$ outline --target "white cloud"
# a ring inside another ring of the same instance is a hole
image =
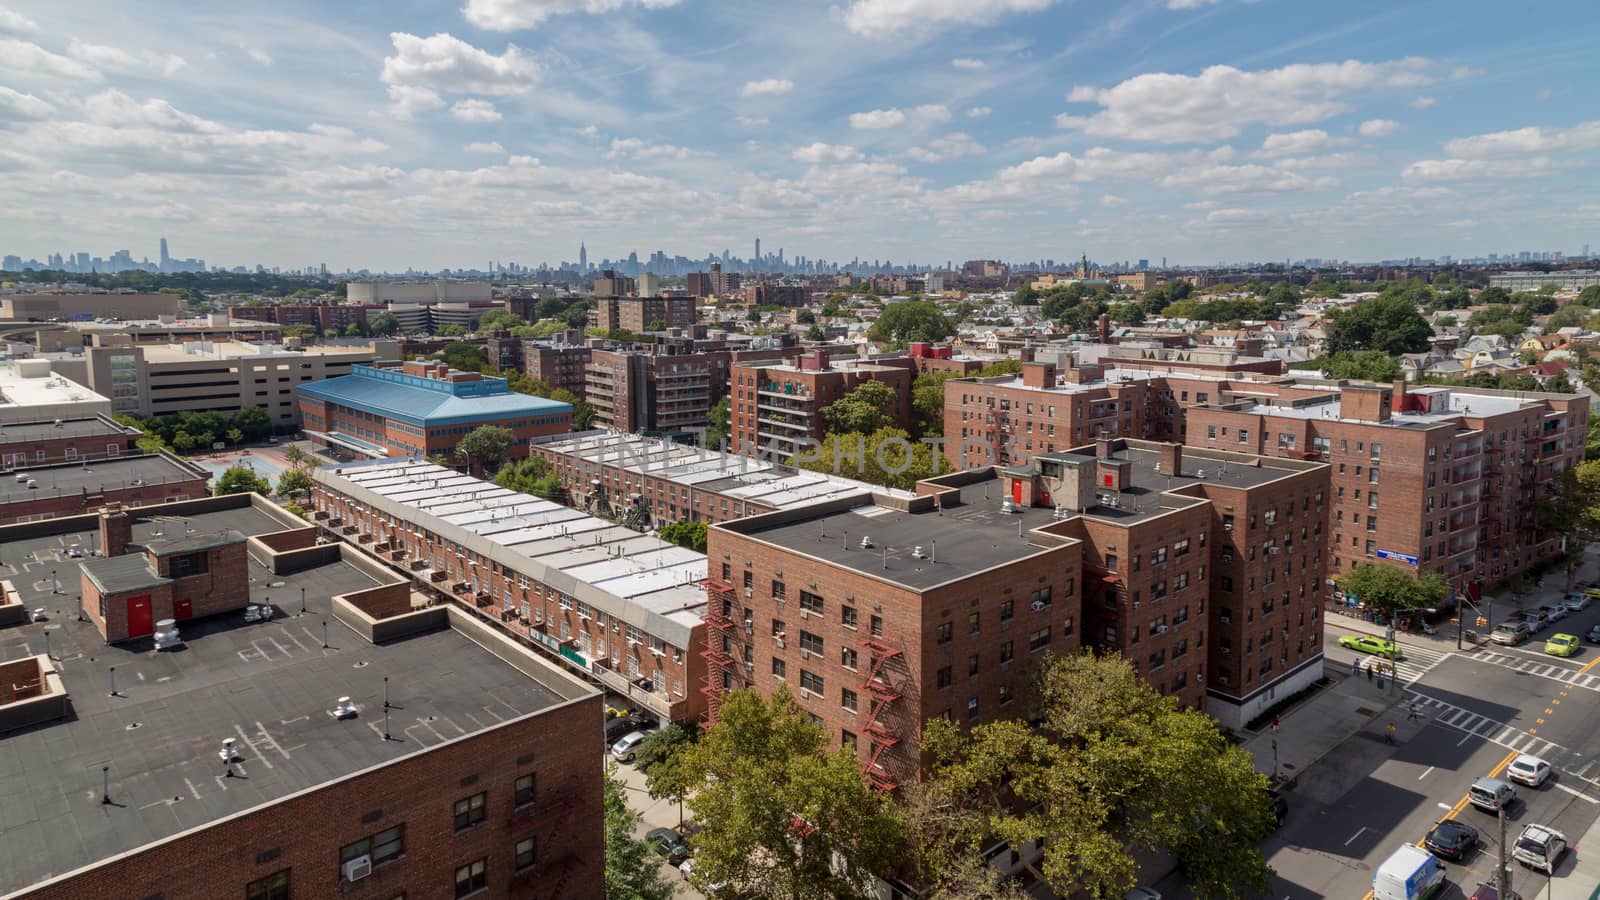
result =
[[[659,159],[688,159],[693,153],[686,148],[668,144],[651,144],[637,138],[612,139],[609,151],[604,156],[608,159],[634,159],[638,160]]]
[[[23,93],[4,86],[0,86],[0,122],[30,119],[42,119],[48,116],[53,109],[50,104],[30,94]]]
[[[1110,194],[1105,194],[1099,199],[1102,206],[1110,208],[1114,208],[1127,205],[1130,201],[1126,198],[1118,195]]]
[[[1433,82],[1430,61],[1410,57],[1399,61],[1373,63],[1351,60],[1342,63],[1298,64],[1270,70],[1245,71],[1226,65],[1211,66],[1195,76],[1148,72],[1107,88],[1077,86],[1066,97],[1070,103],[1095,103],[1102,109],[1087,116],[1058,115],[1058,124],[1098,136],[1171,142],[1201,142],[1231,138],[1250,124],[1307,124],[1349,111],[1348,96],[1357,92],[1421,86]]]
[[[966,70],[981,70],[987,68],[987,63],[982,59],[962,57],[953,59],[951,64],[956,68]]]
[[[81,81],[99,81],[103,78],[98,70],[79,61],[49,51],[28,41],[6,39],[0,41],[0,70],[10,69],[25,76],[42,76],[54,79]]]
[[[0,8],[0,34],[6,33],[19,35],[36,33],[39,29],[37,23],[21,14],[5,8]]]
[[[740,125],[747,127],[759,127],[769,125],[769,118],[762,116],[757,116],[737,115],[734,120]]]
[[[451,107],[451,115],[458,120],[466,122],[479,123],[495,122],[503,120],[503,116],[492,103],[479,99],[466,99],[457,102]]]
[[[143,52],[137,56],[117,47],[84,43],[75,38],[70,41],[67,50],[68,55],[103,70],[131,72],[147,69],[160,72],[164,76],[170,77],[186,66],[187,62],[180,56],[173,54],[161,54],[153,52]]]
[[[468,0],[463,12],[467,20],[477,27],[493,31],[511,31],[535,27],[554,15],[580,12],[594,14],[613,12],[632,5],[640,5],[647,9],[665,8],[677,5],[680,0]]]
[[[975,106],[967,109],[965,114],[968,118],[979,119],[988,117],[992,112],[992,108],[988,106]]]
[[[1327,176],[1313,179],[1283,168],[1250,164],[1236,165],[1186,166],[1163,177],[1158,183],[1161,187],[1194,187],[1209,195],[1299,192],[1324,190],[1337,186],[1337,179]]]
[[[802,163],[813,164],[850,162],[861,159],[862,155],[858,149],[844,145],[834,145],[818,142],[792,151],[792,158]]]
[[[851,127],[864,130],[894,128],[905,126],[916,126],[948,121],[951,117],[949,110],[945,106],[937,104],[929,104],[913,108],[903,109],[893,107],[851,114],[849,120]]]
[[[271,66],[273,63],[273,58],[268,52],[260,48],[247,46],[242,48],[245,54],[253,61],[262,66]]]
[[[589,124],[577,130],[580,135],[591,138],[597,136],[599,132],[598,127],[592,124]]]
[[[785,79],[764,79],[745,82],[740,93],[742,97],[769,96],[778,96],[789,93],[794,86],[792,81]]]
[[[1320,129],[1308,129],[1289,133],[1271,133],[1264,139],[1262,148],[1253,155],[1261,157],[1285,156],[1312,153],[1351,143],[1349,139],[1332,137],[1327,132]]]
[[[845,25],[853,33],[871,37],[882,36],[908,29],[922,29],[953,23],[980,25],[993,25],[1006,13],[1039,11],[1052,5],[1055,0],[853,0],[843,14]]]
[[[1451,159],[1417,161],[1407,166],[1402,172],[1402,177],[1410,181],[1429,182],[1492,180],[1545,177],[1573,167],[1576,163],[1560,161],[1541,156],[1528,159]]]
[[[1401,123],[1386,119],[1373,119],[1361,122],[1357,130],[1361,135],[1367,137],[1385,137],[1402,131],[1404,127]]]
[[[468,143],[463,146],[463,151],[470,153],[505,154],[505,149],[499,142],[474,142]]]
[[[1429,96],[1420,96],[1407,103],[1411,108],[1420,110],[1427,109],[1435,105],[1437,102],[1436,98]]]
[[[1214,5],[1220,2],[1220,0],[1168,0],[1167,4],[1167,8],[1173,10],[1186,10],[1202,8],[1209,5]]]
[[[384,60],[380,78],[387,86],[394,114],[406,117],[420,111],[440,108],[445,104],[441,94],[447,92],[504,95],[522,94],[531,90],[539,75],[538,65],[514,45],[508,45],[502,54],[497,55],[467,43],[447,33],[440,33],[426,38],[395,31],[390,37],[396,52]]]
[[[907,157],[920,162],[929,163],[936,163],[967,156],[980,155],[986,152],[986,148],[965,133],[956,132],[934,139],[923,146],[912,148],[905,153]]]
[[[1350,153],[1330,153],[1330,154],[1282,158],[1274,161],[1273,165],[1281,168],[1298,170],[1309,169],[1345,169],[1370,163],[1372,158],[1363,155]]]
[[[1577,124],[1569,128],[1547,127],[1537,126],[1454,139],[1445,143],[1444,149],[1453,156],[1472,158],[1504,157],[1554,153],[1585,152],[1600,149],[1600,120]]]

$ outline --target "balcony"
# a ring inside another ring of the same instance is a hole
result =
[[[610,689],[638,703],[657,715],[670,719],[672,715],[672,703],[663,693],[644,689],[622,674],[602,664],[600,660],[594,660],[589,671]]]

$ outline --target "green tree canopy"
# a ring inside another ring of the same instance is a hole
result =
[[[713,449],[720,449],[731,434],[731,397],[725,397],[709,409],[707,414],[708,424],[704,438],[704,446]]]
[[[889,487],[911,489],[917,481],[940,474],[944,457],[934,452],[932,444],[916,441],[903,429],[887,427],[871,433],[849,432],[827,435],[816,449],[793,457],[793,464],[800,468],[839,475]]]
[[[265,496],[271,493],[272,487],[268,480],[258,476],[249,468],[242,466],[234,466],[225,470],[219,477],[214,487],[214,494],[223,495],[254,492]]]
[[[481,332],[487,332],[507,330],[528,324],[520,317],[506,309],[493,309],[483,314],[478,323],[477,330]]]
[[[542,457],[531,456],[501,467],[495,475],[495,483],[499,486],[510,490],[560,502],[565,500],[565,492],[560,483],[560,477]]]
[[[716,723],[682,753],[690,795],[688,805],[704,828],[693,840],[697,869],[706,883],[728,882],[753,896],[806,900],[871,897],[874,875],[891,870],[902,832],[890,801],[877,795],[864,778],[854,752],[843,748],[824,754],[828,739],[820,727],[811,723],[785,686],[780,685],[770,702],[753,690],[735,690],[725,697]]]
[[[604,832],[604,875],[606,900],[670,900],[675,892],[673,885],[660,876],[659,858],[645,842],[632,836],[640,815],[627,805],[626,784],[618,777],[616,764],[607,759],[603,788]]]
[[[1506,304],[1512,302],[1512,297],[1504,288],[1497,286],[1489,286],[1479,292],[1475,299],[1475,304]]]
[[[898,399],[893,388],[882,382],[871,380],[862,383],[838,400],[822,408],[821,413],[826,433],[858,432],[868,433],[896,424],[894,412]]]
[[[289,496],[299,492],[312,490],[314,485],[312,477],[305,470],[295,469],[290,469],[283,472],[279,479],[277,493],[281,496]]]
[[[916,341],[940,341],[949,338],[954,332],[954,327],[933,302],[927,301],[901,301],[888,304],[869,330],[868,334],[871,340],[892,343],[904,343]]]
[[[1381,351],[1340,351],[1328,356],[1295,363],[1290,368],[1303,369],[1316,369],[1324,372],[1329,378],[1366,380],[1382,382],[1392,382],[1401,376],[1399,359]]]
[[[1575,303],[1590,308],[1600,307],[1600,285],[1589,285],[1581,290],[1577,296]]]
[[[688,726],[673,723],[647,735],[636,751],[636,768],[645,774],[647,791],[653,799],[670,799],[678,804],[680,816],[679,828],[683,825],[684,802],[688,794],[695,786],[695,772],[685,762],[685,752],[698,737],[698,727],[692,723]]]
[[[1600,460],[1590,460],[1559,472],[1551,484],[1548,493],[1540,499],[1537,509],[1540,530],[1548,535],[1566,539],[1567,590],[1571,590],[1579,567],[1583,561],[1586,547],[1600,540]]]
[[[462,437],[455,447],[455,454],[473,465],[485,469],[492,469],[505,460],[509,455],[515,439],[511,431],[503,427],[495,425],[482,425]]]
[[[299,323],[282,326],[279,333],[283,338],[304,341],[318,336],[319,332],[315,326]]]
[[[1360,563],[1337,579],[1340,589],[1368,606],[1392,615],[1397,612],[1435,607],[1442,603],[1448,593],[1448,585],[1438,572],[1425,571],[1414,575],[1397,567],[1383,563]]]
[[[397,334],[400,330],[399,320],[390,312],[385,311],[369,317],[368,322],[369,333],[375,336],[391,336]]]
[[[1231,745],[1205,713],[1179,708],[1176,699],[1155,692],[1124,659],[1087,653],[1046,660],[1035,682],[1037,728],[1015,719],[980,724],[965,734],[955,724],[936,718],[925,727],[923,746],[935,758],[933,778],[946,784],[953,798],[986,811],[993,835],[1016,846],[1045,838],[1042,875],[1057,894],[1119,899],[1134,883],[1138,870],[1134,851],[1168,851],[1184,866],[1190,886],[1199,896],[1236,898],[1266,891],[1271,873],[1258,846],[1273,827],[1266,780],[1243,749]]]
[[[435,335],[441,337],[458,337],[466,334],[466,330],[464,326],[454,323],[446,323],[435,328]]]
[[[659,529],[659,537],[664,540],[698,552],[705,553],[707,545],[707,523],[703,521],[689,521],[685,520],[667,524]]]
[[[468,343],[458,342],[446,345],[440,352],[441,361],[451,368],[463,371],[488,372],[492,371],[484,348]]]
[[[1394,355],[1427,350],[1430,344],[1431,326],[1415,306],[1401,296],[1389,295],[1360,301],[1353,306],[1330,314],[1326,343],[1330,352],[1375,350]]]

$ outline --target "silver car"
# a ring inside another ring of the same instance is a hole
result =
[[[1577,612],[1586,609],[1592,599],[1586,593],[1574,593],[1567,595],[1564,599],[1563,604],[1568,611]]]
[[[1543,604],[1540,608],[1545,614],[1549,622],[1553,623],[1565,618],[1568,611],[1564,603]]]
[[[611,748],[611,753],[617,761],[623,763],[632,762],[635,758],[638,747],[646,739],[646,733],[641,731],[635,731],[627,734],[617,741]]]

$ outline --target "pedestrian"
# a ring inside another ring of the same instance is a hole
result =
[[[1367,675],[1369,682],[1373,680],[1374,673],[1373,670],[1373,666],[1369,664],[1366,668]]]
[[[1360,659],[1352,660],[1352,674],[1359,676],[1362,668],[1362,664]]]
[[[1409,704],[1408,711],[1408,721],[1414,721],[1418,719],[1418,715],[1416,703],[1414,700]]]
[[[1395,744],[1394,736],[1396,732],[1396,726],[1392,721],[1387,725],[1386,732],[1386,743],[1391,745]]]

